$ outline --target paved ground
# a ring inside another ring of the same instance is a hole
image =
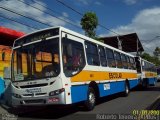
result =
[[[131,114],[136,111],[136,112],[142,110],[147,109],[160,95],[160,82],[155,85],[157,86],[152,86],[147,89],[143,90],[136,89],[132,90],[128,97],[123,97],[119,94],[114,95],[100,99],[99,103],[98,104],[93,111],[88,112],[84,110],[85,109],[81,106],[77,107],[77,105],[70,106],[64,107],[52,107],[54,106],[39,108],[26,108],[20,111],[27,111],[17,118],[24,120],[37,120],[42,119],[40,120],[55,119],[65,120],[70,119],[78,119],[76,120],[82,119],[86,119],[90,118],[91,119],[95,119],[100,116],[96,116],[101,114],[101,118],[103,114],[110,114],[110,116],[108,117],[112,117],[114,119],[111,115],[120,114]],[[5,109],[1,107],[0,108],[0,113],[8,113],[9,109]],[[110,118],[105,118],[105,119],[109,119]]]

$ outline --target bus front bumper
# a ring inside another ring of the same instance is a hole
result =
[[[64,96],[65,96],[64,92],[58,95],[52,96],[45,96],[33,97],[35,96],[31,97],[24,97],[18,98],[14,96],[12,96],[12,106],[28,106],[32,105],[30,106],[34,105],[32,106],[37,105],[55,105],[53,104],[57,105],[59,104],[61,105],[66,104]]]

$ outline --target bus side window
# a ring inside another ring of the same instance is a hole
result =
[[[115,60],[116,60],[116,64],[117,68],[122,68],[122,65],[121,56],[119,52],[114,52]]]
[[[128,69],[128,66],[127,59],[126,55],[122,54],[121,53],[122,63],[124,69]]]
[[[100,46],[98,47],[99,49],[99,54],[100,58],[101,66],[107,66],[107,62],[106,58],[105,51],[104,47]]]
[[[85,41],[87,42],[85,42],[86,50],[87,61],[89,65],[99,66],[100,64],[98,52],[97,45],[90,42]]]
[[[131,69],[135,70],[135,62],[133,58],[131,57],[130,57]]]
[[[150,71],[150,64],[148,63],[147,62],[148,66],[148,71]]]
[[[130,60],[128,55],[127,57],[128,69],[131,69],[131,65]]]
[[[148,63],[146,61],[146,71],[150,71],[148,69]]]
[[[113,50],[106,48],[106,53],[108,64],[109,67],[116,67],[116,63],[115,62]]]

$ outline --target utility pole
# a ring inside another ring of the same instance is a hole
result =
[[[139,49],[139,48],[138,37],[136,42],[137,44],[136,48],[137,46],[137,56],[139,56],[139,51],[138,53]]]
[[[119,38],[119,36],[117,36],[118,44],[118,49],[122,50],[122,42]]]

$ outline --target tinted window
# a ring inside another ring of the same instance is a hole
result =
[[[87,61],[89,65],[93,65],[98,66],[100,65],[99,57],[97,47],[97,45],[90,42],[85,42],[86,48]]]
[[[130,59],[131,69],[135,69],[135,65],[134,58],[130,57]]]
[[[60,72],[59,53],[59,40],[58,38],[54,38],[56,39],[46,40],[18,48],[13,51],[13,55],[12,68],[14,71],[12,74],[13,81],[33,80],[36,80],[49,77],[54,77],[58,76]],[[44,47],[45,46],[47,47]],[[20,76],[22,77],[19,77]]]
[[[128,69],[131,69],[131,65],[129,56],[127,56]]]
[[[121,55],[121,56],[123,68],[128,69],[128,66],[127,59],[126,55],[122,54]]]
[[[83,44],[72,40],[67,39],[63,39],[63,62],[64,72],[66,76],[72,76],[82,70],[85,65],[85,60],[84,53]]]
[[[109,67],[116,67],[116,63],[115,63],[113,50],[106,48],[106,53],[108,64]]]
[[[105,54],[105,50],[104,47],[100,46],[99,45],[99,49],[100,61],[102,66],[107,66],[107,62]]]
[[[121,56],[119,52],[114,52],[116,62],[116,66],[119,68],[122,68],[122,65]]]

